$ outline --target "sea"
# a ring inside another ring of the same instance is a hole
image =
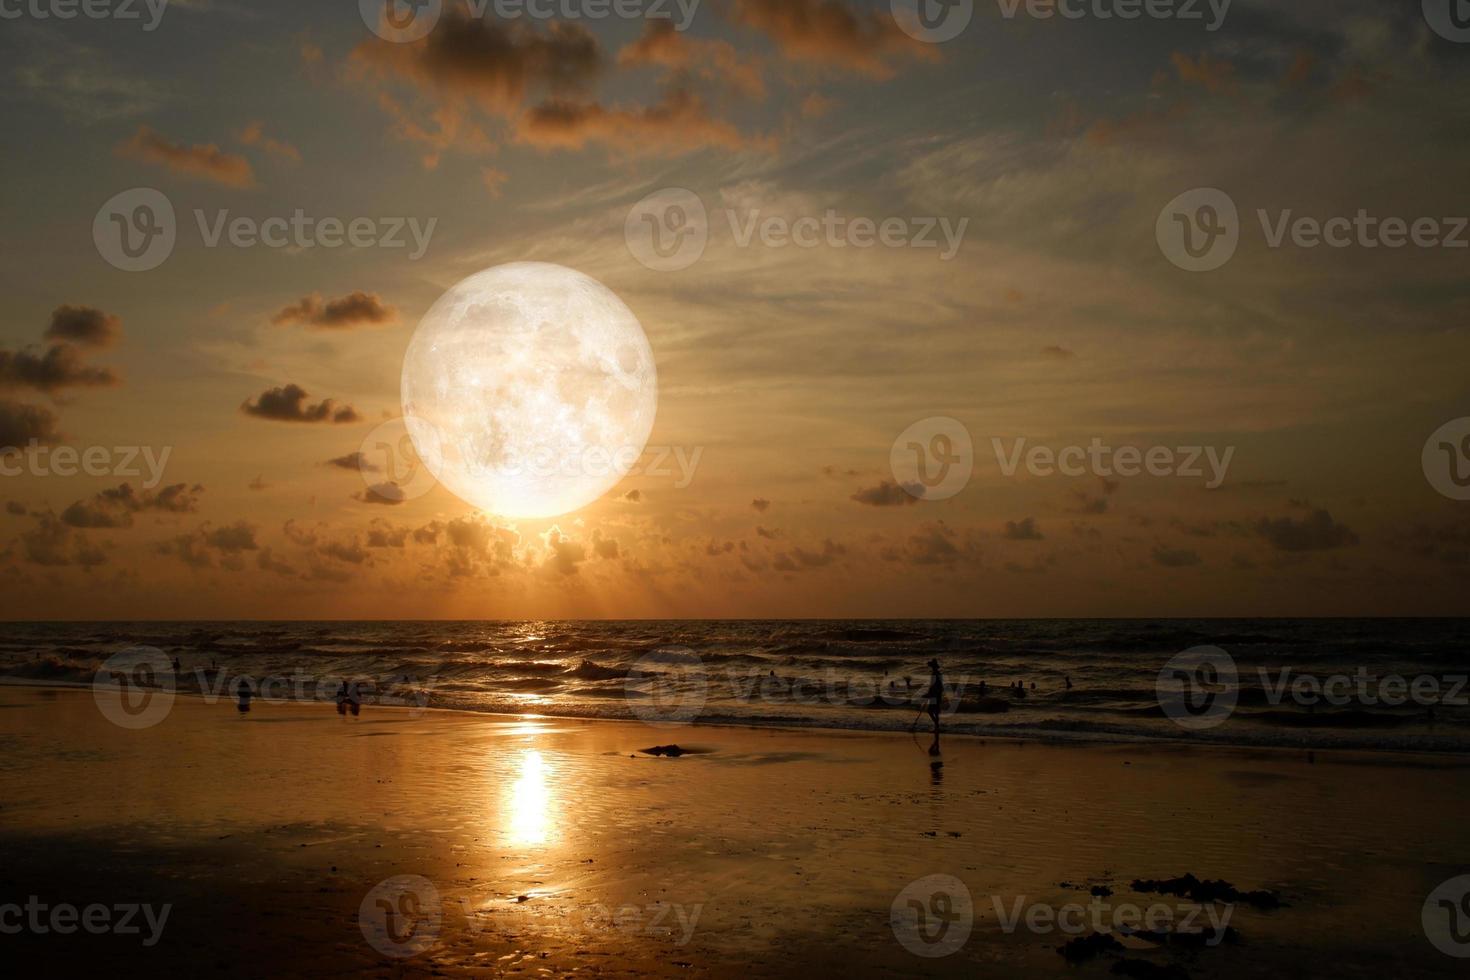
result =
[[[171,686],[177,693],[231,704],[241,681],[263,699],[332,702],[346,682],[369,714],[377,705],[560,717],[633,719],[647,722],[674,742],[690,724],[930,732],[933,724],[923,709],[934,660],[944,689],[941,730],[948,735],[1051,740],[1174,741],[1262,746],[1451,752],[1470,752],[1470,619],[1159,619],[1155,620],[942,620],[127,622],[16,622],[0,625],[0,682],[57,685],[131,683]]]

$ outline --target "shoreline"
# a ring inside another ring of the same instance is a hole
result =
[[[1470,762],[1470,748],[1409,748],[1356,744],[1305,744],[1297,745],[1229,739],[1174,737],[1098,732],[1025,731],[1017,734],[1015,728],[1002,732],[944,731],[942,738],[1062,746],[1110,745],[1121,746],[1172,746],[1180,748],[1298,753],[1322,753],[1460,759]],[[472,707],[363,703],[365,709],[450,713],[506,718],[605,722],[617,724],[647,724],[635,716],[617,717],[572,712],[512,711]],[[696,721],[668,727],[664,730],[727,728],[741,730],[901,736],[909,734],[905,729],[828,725],[815,718],[811,724],[797,724],[788,719],[777,723],[743,722],[723,717],[717,721]],[[0,676],[0,690],[6,687],[92,691],[91,683]],[[234,696],[226,693],[212,694],[189,690],[177,690],[173,697],[192,699],[209,705],[234,704]],[[256,695],[252,702],[279,705],[334,705],[330,700],[263,698]],[[917,733],[921,738],[927,735],[922,727]]]

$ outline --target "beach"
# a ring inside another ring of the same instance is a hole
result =
[[[180,971],[195,975],[594,973],[617,975],[782,976],[849,971],[870,975],[1106,976],[1115,969],[1136,976],[1452,976],[1462,965],[1426,939],[1421,909],[1439,883],[1470,871],[1466,757],[1129,744],[1078,744],[953,737],[932,757],[926,740],[901,734],[650,724],[371,706],[342,718],[327,704],[256,701],[245,715],[230,701],[178,696],[158,723],[130,730],[108,720],[90,688],[0,687],[0,829],[4,904],[148,906],[138,931],[60,932],[43,910],[5,946],[42,953],[63,975],[105,964],[109,972]],[[1239,898],[1201,901],[1149,883],[1188,876],[1230,882]],[[1101,930],[1117,937],[1095,953],[1071,943]],[[1170,928],[1139,931],[1129,907],[1152,914]],[[921,937],[913,925],[913,898],[931,916]],[[652,756],[641,750],[671,744],[683,754]]]

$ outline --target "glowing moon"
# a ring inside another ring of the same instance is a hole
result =
[[[638,319],[616,295],[591,277],[554,263],[518,262],[489,268],[454,285],[424,315],[405,353],[401,386],[405,423],[421,460],[446,488],[467,502],[492,513],[515,517],[551,517],[584,507],[611,489],[638,460],[651,430],[657,406],[657,375],[650,346]]]

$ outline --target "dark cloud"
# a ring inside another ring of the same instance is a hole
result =
[[[1039,529],[1034,518],[1028,517],[1019,522],[1007,521],[1004,535],[1006,539],[1016,541],[1038,541],[1043,540],[1044,536]]]
[[[587,555],[585,546],[563,535],[559,528],[553,527],[544,535],[548,554],[546,560],[546,566],[562,575],[578,574],[580,564],[586,560]]]
[[[219,565],[229,571],[239,571],[244,569],[243,553],[260,549],[256,540],[257,528],[242,519],[229,525],[217,527],[206,524],[194,530],[158,544],[157,551],[162,554],[175,556],[189,567],[199,569],[215,567],[215,555],[219,555]]]
[[[405,548],[410,531],[407,527],[394,525],[380,518],[375,518],[370,522],[367,534],[367,548]]]
[[[623,495],[623,499],[632,503],[640,503],[642,499],[641,491],[637,489],[633,489]]]
[[[601,529],[594,529],[591,536],[593,552],[598,558],[609,560],[618,559],[620,555],[620,548],[617,540],[604,535]]]
[[[903,32],[888,9],[856,9],[841,0],[732,0],[731,17],[737,23],[765,33],[787,59],[811,62],[882,79],[891,77],[896,73],[890,62],[896,57],[933,61],[941,60],[936,47],[918,42]]]
[[[46,513],[37,516],[37,527],[21,535],[21,544],[26,560],[34,564],[51,567],[70,566],[74,565],[89,568],[105,563],[107,559],[104,552],[57,518],[54,514]]]
[[[303,423],[325,423],[340,424],[361,421],[361,416],[349,405],[339,405],[330,398],[316,404],[308,404],[309,393],[294,383],[268,390],[252,401],[247,401],[241,405],[241,410],[249,415],[270,420]]]
[[[759,512],[764,513],[771,507],[771,501],[763,498],[756,498],[751,501],[752,507]]]
[[[144,124],[132,136],[114,149],[118,156],[163,166],[173,173],[205,180],[229,187],[242,189],[254,187],[255,180],[252,168],[244,157],[223,151],[215,144],[186,145],[172,142]]]
[[[658,103],[648,106],[610,107],[594,102],[551,99],[529,109],[518,119],[517,140],[542,149],[581,149],[589,142],[603,143],[632,154],[680,154],[712,146],[733,150],[754,149],[771,151],[776,146],[770,138],[745,136],[735,125],[713,116],[702,97],[687,89],[667,89]]]
[[[359,450],[345,455],[328,460],[324,465],[360,472],[374,473],[379,471],[379,467],[367,461],[363,454]]]
[[[6,502],[6,513],[13,515],[25,515],[28,511],[22,502],[12,500]]]
[[[167,486],[156,492],[137,492],[127,482],[115,488],[104,490],[90,498],[76,501],[61,513],[62,523],[79,528],[121,528],[133,526],[135,514],[150,510],[168,513],[191,513],[198,510],[198,495],[204,491],[201,485],[190,486],[183,483]]]
[[[385,303],[377,294],[355,291],[339,298],[324,301],[320,295],[314,293],[279,311],[272,317],[271,323],[278,326],[294,324],[323,329],[348,329],[364,326],[386,325],[398,321],[398,310]]]
[[[86,347],[106,347],[116,342],[122,334],[120,318],[95,308],[83,306],[61,305],[52,312],[50,322],[44,335],[47,339],[73,343]]]
[[[1152,552],[1153,560],[1160,565],[1171,568],[1178,568],[1194,566],[1201,564],[1202,560],[1196,552],[1190,549],[1170,548],[1163,546],[1156,546]]]
[[[529,92],[540,87],[557,92],[582,88],[596,76],[602,65],[602,55],[595,35],[579,25],[555,20],[544,33],[519,22],[506,23],[472,16],[458,8],[441,19],[427,38],[411,43],[369,42],[354,51],[356,63],[381,76],[407,79],[426,91],[450,100],[469,99],[494,112],[506,115],[522,104]]]
[[[0,456],[19,451],[33,440],[39,444],[51,444],[59,441],[60,435],[56,428],[57,419],[53,413],[44,408],[0,399]]]
[[[1299,520],[1291,517],[1274,519],[1263,518],[1256,525],[1256,532],[1278,550],[1293,552],[1320,551],[1355,545],[1360,541],[1356,534],[1344,525],[1337,523],[1326,509],[1316,509],[1307,517]]]
[[[1077,505],[1071,512],[1090,515],[1102,515],[1108,512],[1110,505],[1110,499],[1116,492],[1119,487],[1119,482],[1099,477],[1100,492],[1095,493],[1083,490],[1074,491],[1073,495],[1077,501]]]
[[[851,495],[850,499],[861,504],[877,507],[909,506],[918,502],[923,493],[922,486],[914,485],[913,492],[894,482],[885,480],[873,487],[862,489]]]
[[[92,367],[83,364],[77,348],[70,344],[58,342],[51,345],[40,355],[28,349],[13,352],[0,349],[0,388],[30,388],[51,394],[69,387],[100,387],[116,385],[120,380],[109,369]]]
[[[371,485],[363,491],[353,494],[353,498],[364,503],[392,506],[402,504],[408,499],[404,491],[396,482],[387,481]]]

